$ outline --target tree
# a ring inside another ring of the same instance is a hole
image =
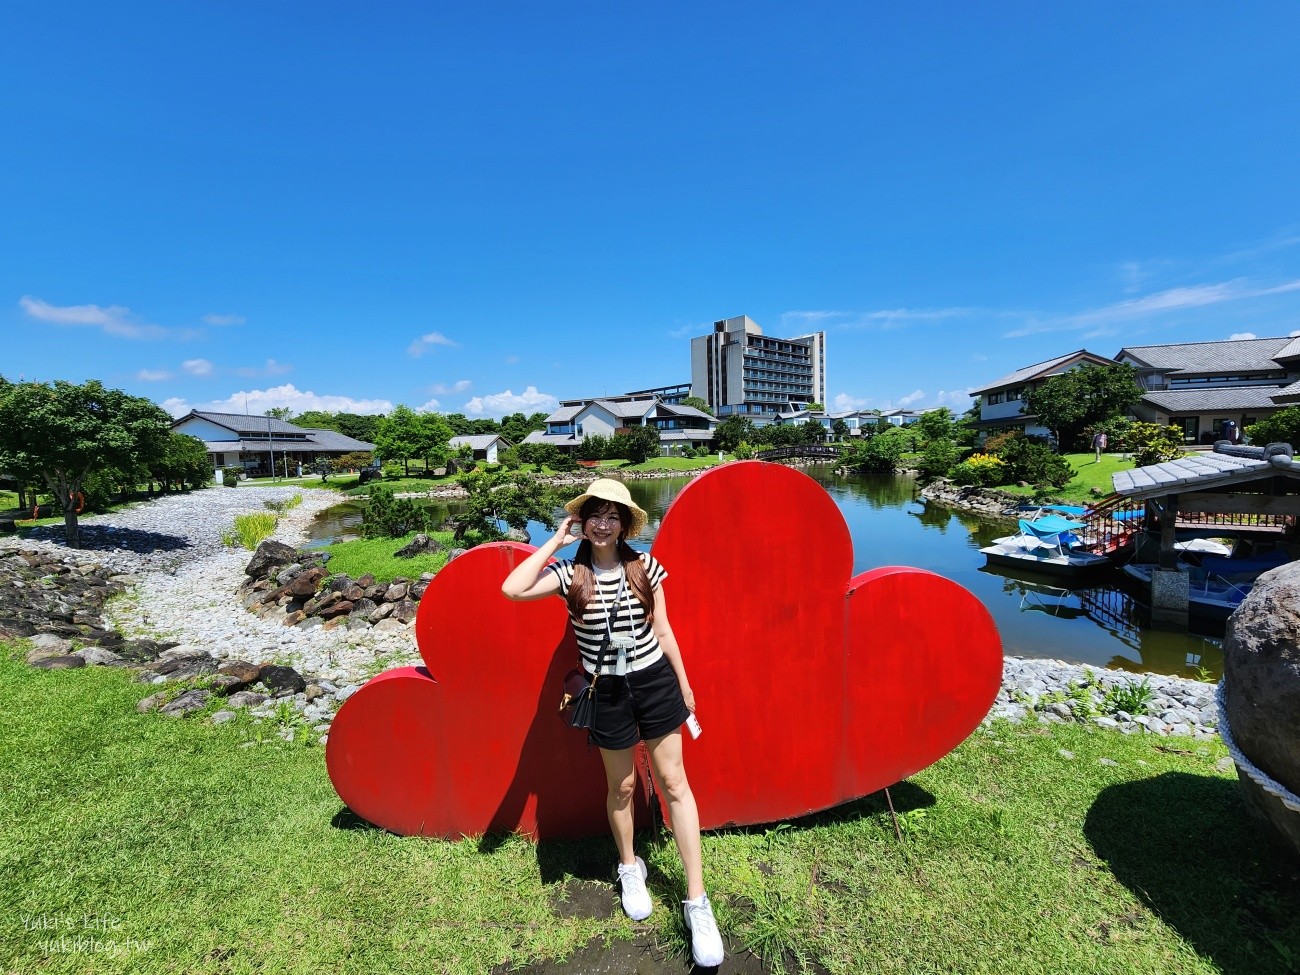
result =
[[[1246,428],[1244,432],[1252,445],[1265,446],[1271,443],[1289,443],[1295,450],[1300,450],[1300,406],[1291,406]]]
[[[13,471],[19,477],[38,475],[48,486],[64,513],[66,543],[73,547],[79,546],[78,510],[84,505],[83,488],[89,476],[112,470],[123,472],[146,471],[163,454],[170,430],[170,416],[149,400],[107,388],[94,380],[78,385],[59,380],[52,383],[28,382],[6,386],[0,394],[0,467]]]
[[[711,416],[715,414],[705,399],[695,396],[687,396],[681,401],[680,405],[687,407],[694,408]]]
[[[530,432],[545,429],[546,413],[536,412],[526,417],[521,411],[503,417],[500,426],[500,432],[502,436],[513,444],[521,444]]]
[[[414,440],[413,444],[415,455],[423,459],[426,469],[445,465],[450,456],[449,441],[453,435],[451,427],[439,413],[421,413],[415,414],[413,420]]]
[[[1139,467],[1161,463],[1176,459],[1183,454],[1183,433],[1181,427],[1142,422],[1135,422],[1127,431],[1126,448],[1133,453],[1135,466]]]
[[[165,441],[162,451],[149,467],[149,475],[161,482],[164,491],[169,491],[173,484],[180,490],[202,487],[210,481],[213,475],[213,469],[203,442],[192,436],[171,431]]]
[[[814,402],[807,405],[806,409],[811,412],[825,412],[825,405],[819,402]]]
[[[499,525],[503,522],[513,528],[526,530],[529,520],[549,525],[553,523],[553,513],[559,502],[553,491],[531,474],[519,470],[509,471],[501,467],[479,469],[460,476],[458,480],[468,495],[459,512],[452,517],[456,542],[467,547],[501,539],[505,536]]]
[[[916,429],[927,443],[939,440],[953,440],[953,433],[954,419],[950,410],[945,407],[924,412],[914,425]]]
[[[742,442],[753,442],[755,435],[754,427],[750,420],[742,416],[733,414],[722,420],[715,429],[713,437],[713,447],[714,451],[734,452],[738,444]]]
[[[836,418],[832,423],[832,432],[833,436],[836,441],[843,441],[849,437],[851,431],[847,422],[842,418]]]
[[[612,438],[607,456],[625,458],[633,464],[640,464],[659,453],[659,438],[656,428],[649,426],[640,426],[618,433]]]
[[[886,424],[888,429],[880,429],[868,440],[853,445],[845,455],[844,462],[850,469],[865,473],[890,473],[894,471],[901,456],[911,445],[912,439],[909,433],[898,427]]]
[[[293,414],[291,408],[287,407],[274,407],[266,410],[263,415],[269,417],[282,420],[287,422]]]
[[[374,443],[379,454],[385,461],[398,460],[402,461],[404,474],[409,476],[409,460],[418,455],[420,445],[417,415],[409,407],[399,404],[393,411],[379,422]]]
[[[1143,395],[1136,382],[1136,369],[1127,363],[1103,366],[1086,366],[1051,377],[1026,392],[1023,397],[1022,413],[1032,414],[1054,434],[1059,450],[1082,449],[1081,438],[1085,426],[1127,414]]]
[[[799,436],[799,442],[806,445],[823,444],[826,440],[826,430],[820,421],[810,418],[796,428]]]

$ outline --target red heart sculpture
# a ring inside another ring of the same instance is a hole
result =
[[[705,828],[786,819],[867,795],[919,771],[951,751],[979,724],[996,696],[1002,669],[1001,643],[989,613],[969,592],[939,575],[911,568],[880,568],[850,579],[853,555],[847,526],[829,494],[810,477],[779,465],[741,461],[704,473],[678,495],[665,517],[652,550],[669,572],[664,594],[696,697],[703,736],[686,742],[686,764]],[[562,677],[578,654],[561,599],[516,604],[499,595],[501,581],[533,548],[504,542],[472,549],[437,575],[422,600],[415,627],[426,666],[382,673],[353,695],[334,718],[327,749],[328,772],[341,798],[359,816],[399,833],[453,836],[514,829],[541,838],[589,835],[605,831],[603,774],[598,754],[555,715]]]

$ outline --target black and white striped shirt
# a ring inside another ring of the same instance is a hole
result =
[[[636,645],[628,654],[628,670],[641,670],[658,661],[664,655],[645,610],[628,583],[622,586],[622,595],[615,607],[623,575],[622,567],[606,572],[593,567],[597,585],[581,619],[570,613],[584,668],[590,673],[594,673],[607,630],[607,614],[613,617],[609,630],[614,636],[631,634]],[[560,583],[560,593],[566,600],[574,577],[574,560],[568,559],[552,563],[546,568],[556,574]],[[646,570],[653,592],[657,592],[668,573],[655,558],[647,553],[640,553],[640,558]],[[600,674],[614,674],[616,662],[614,652],[609,651],[601,665]]]

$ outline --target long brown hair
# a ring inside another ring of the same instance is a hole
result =
[[[580,619],[597,590],[592,563],[592,545],[585,537],[581,542],[575,556],[573,581],[569,588],[567,599],[571,614]],[[623,564],[629,588],[644,608],[647,623],[653,623],[654,595],[648,574],[638,552],[629,545],[620,532],[617,548],[619,559]],[[593,496],[588,498],[579,509],[579,518],[584,521],[611,503],[618,511],[621,526],[624,531],[632,522],[631,510],[624,504]]]

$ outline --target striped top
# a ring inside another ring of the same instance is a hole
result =
[[[597,659],[606,634],[607,611],[613,615],[612,635],[632,634],[636,645],[628,654],[628,670],[641,670],[657,662],[664,655],[647,617],[646,611],[628,584],[623,585],[623,592],[616,611],[614,603],[619,591],[623,573],[620,567],[607,572],[594,568],[597,585],[581,619],[570,613],[584,669],[589,673],[596,673]],[[566,599],[574,577],[574,560],[568,559],[551,563],[546,569],[556,574],[560,583],[560,594]],[[667,573],[661,564],[649,553],[639,553],[653,591],[658,590]],[[614,674],[615,654],[611,649],[606,654],[599,673]]]

